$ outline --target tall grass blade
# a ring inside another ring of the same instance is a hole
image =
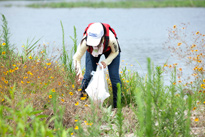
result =
[[[64,68],[67,72],[68,68],[67,63],[68,57],[65,46],[64,37],[64,28],[62,22],[63,21],[60,21],[62,30],[62,40],[63,50],[63,54],[61,58],[62,62],[64,66]]]
[[[118,88],[117,93],[117,115],[116,113],[117,122],[119,137],[121,137],[123,133],[122,127],[123,125],[123,119],[124,119],[122,111],[121,96],[122,95],[121,92],[121,86],[119,82],[117,85],[117,90]]]
[[[152,103],[151,88],[151,82],[152,82],[151,78],[152,74],[151,65],[151,59],[149,58],[147,58],[148,64],[148,79],[147,88],[146,103],[147,106],[146,111],[146,136],[150,136],[149,137],[153,136],[152,117]]]
[[[140,88],[136,87],[134,94],[135,92],[135,99],[137,106],[137,110],[134,109],[136,108],[133,109],[135,113],[137,116],[139,124],[139,127],[137,127],[136,132],[137,132],[137,136],[142,137],[144,136],[145,130],[145,117],[144,113],[145,115],[144,111],[145,105],[144,107],[144,102],[142,98],[142,90]]]

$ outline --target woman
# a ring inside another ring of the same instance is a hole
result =
[[[96,22],[94,23],[90,23],[87,28],[86,28],[82,39],[81,42],[78,47],[77,51],[73,57],[74,61],[74,65],[77,72],[78,80],[79,81],[83,80],[82,81],[81,86],[82,91],[81,92],[81,96],[83,96],[90,80],[91,80],[91,72],[96,70],[98,63],[102,54],[104,54],[105,58],[105,60],[101,61],[101,63],[105,69],[108,66],[110,81],[111,79],[113,94],[113,107],[116,108],[117,106],[117,83],[121,83],[120,76],[119,76],[120,54],[120,49],[115,31],[111,28],[109,24]],[[82,75],[81,64],[81,60],[82,56],[86,53],[85,66],[85,72],[84,76]]]

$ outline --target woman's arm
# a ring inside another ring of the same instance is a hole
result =
[[[85,53],[88,48],[86,45],[86,41],[84,39],[78,46],[77,50],[73,57],[74,66],[77,73],[77,77],[80,73],[82,76],[81,63],[81,59],[82,57]]]
[[[113,60],[119,53],[119,47],[118,42],[113,33],[110,31],[109,34],[110,34],[109,38],[109,42],[108,46],[112,47],[111,48],[111,52],[108,57],[104,60],[101,62],[105,62],[106,65],[109,65]]]

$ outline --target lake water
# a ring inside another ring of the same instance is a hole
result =
[[[121,53],[121,60],[125,60],[121,64],[121,66],[125,66],[129,69],[137,71],[140,73],[146,72],[147,64],[147,57],[151,58],[155,65],[163,65],[170,56],[168,49],[163,49],[163,45],[168,38],[168,29],[173,27],[173,25],[179,25],[182,23],[189,23],[189,31],[199,31],[203,34],[205,34],[205,8],[148,8],[128,9],[90,8],[61,8],[57,9],[47,8],[42,8],[38,9],[15,6],[7,7],[2,6],[6,3],[0,2],[0,12],[6,16],[11,34],[10,40],[20,52],[22,50],[22,46],[27,40],[35,37],[36,40],[40,38],[39,45],[44,43],[48,45],[51,50],[53,47],[61,49],[62,43],[62,31],[60,21],[63,23],[65,35],[65,43],[69,50],[73,45],[73,43],[69,36],[73,36],[73,27],[76,26],[78,42],[79,43],[85,28],[91,22],[104,22],[110,24],[115,29],[118,36],[122,52]],[[178,63],[178,60],[169,58],[169,64]],[[84,56],[82,62],[82,67],[84,64]]]

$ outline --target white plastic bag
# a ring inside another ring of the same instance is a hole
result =
[[[102,104],[106,98],[108,98],[110,95],[108,90],[108,86],[105,76],[105,70],[102,65],[103,64],[99,64],[97,68],[96,72],[94,72],[93,76],[90,81],[88,86],[85,90],[87,93],[89,97],[93,102],[99,104],[97,105],[102,105]]]

